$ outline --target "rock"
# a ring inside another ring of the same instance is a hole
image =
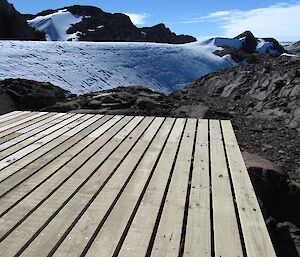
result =
[[[295,225],[289,222],[283,222],[281,223],[272,217],[268,217],[266,221],[266,224],[272,240],[276,253],[278,257],[299,257],[299,230]]]
[[[298,55],[300,54],[300,41],[297,42],[287,47],[286,46],[286,50],[290,53]]]
[[[177,34],[171,32],[169,28],[168,28],[163,24],[159,24],[149,28],[145,27],[140,29],[144,36],[147,41],[152,42],[168,43],[181,44],[189,42],[195,42],[196,40],[194,37],[186,35],[175,35]]]
[[[102,107],[104,108],[117,109],[124,107],[122,105],[122,103],[114,102],[116,103],[102,103]]]
[[[99,100],[94,99],[94,100],[89,101],[87,105],[89,107],[93,109],[101,108],[102,102],[103,101]]]
[[[288,234],[287,239],[292,239],[294,243],[294,246],[285,242],[281,245],[285,245],[285,248],[288,245],[290,245],[289,250],[288,248],[285,252],[291,251],[289,256],[300,256],[300,229],[294,224],[290,222],[284,222],[282,223],[278,223],[277,226],[278,230],[284,230],[289,233]],[[292,255],[293,254],[295,255]]]
[[[291,128],[300,128],[300,106],[298,107],[294,110],[294,113],[292,119],[289,124]]]
[[[291,181],[288,185],[288,193],[285,200],[282,205],[282,211],[286,212],[288,213],[281,214],[286,216],[291,221],[295,224],[300,227],[300,184],[294,181]]]
[[[257,43],[257,39],[254,36],[250,31],[246,31],[244,32],[236,37],[234,37],[238,39],[245,38],[245,42],[244,42],[242,47],[245,52],[248,53],[254,53],[256,50]]]
[[[176,116],[198,118],[203,118],[207,117],[207,113],[209,112],[209,108],[207,106],[203,105],[181,105],[181,106],[175,109],[172,113]]]
[[[121,101],[117,99],[117,97],[115,95],[111,94],[110,95],[106,95],[102,97],[101,98],[101,102],[106,104],[109,103],[120,103]]]
[[[158,103],[154,100],[148,97],[138,97],[137,101],[136,99],[136,104],[139,108],[144,109],[150,109],[150,110],[157,107],[158,105]]]
[[[28,110],[39,110],[43,108],[48,107],[55,104],[60,101],[66,100],[68,93],[67,91],[55,86],[48,83],[42,83],[28,80],[20,79],[8,79],[6,80],[0,81],[0,87],[2,92],[1,96],[1,101],[9,99],[14,106],[15,109]],[[3,108],[0,112],[4,113],[3,112]]]
[[[267,149],[273,149],[273,146],[269,144],[263,144],[263,148],[264,147]]]
[[[286,193],[288,190],[286,181],[288,176],[282,172],[280,168],[273,163],[267,160],[262,158],[255,154],[248,153],[247,151],[243,151],[243,157],[251,179],[254,188],[257,195],[262,201],[267,210],[269,210],[272,214],[278,203],[278,195],[282,192]]]

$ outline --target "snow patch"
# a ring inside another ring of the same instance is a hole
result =
[[[0,61],[0,79],[11,78],[20,78],[29,79],[52,83],[76,94],[86,93],[120,86],[139,85],[145,86],[153,90],[166,93],[170,93],[182,88],[188,83],[218,69],[229,67],[237,64],[228,56],[220,57],[213,54],[217,46],[203,45],[197,42],[181,45],[177,45],[150,43],[115,43],[109,42],[105,43],[93,42],[38,42],[16,41],[0,41],[1,56]]]
[[[300,56],[295,54],[292,54],[284,53],[282,54],[281,55],[281,56],[292,57],[294,57],[299,58]]]
[[[260,54],[264,54],[279,55],[279,52],[276,50],[274,48],[273,42],[266,41],[262,39],[258,39],[259,42],[258,43],[256,48],[256,52],[258,52]]]
[[[218,38],[214,38],[213,44],[218,47],[222,47],[226,46],[239,49],[242,47],[243,40],[235,39],[226,38],[222,38],[216,37]]]
[[[79,36],[78,32],[71,34],[67,34],[68,29],[74,24],[81,22],[83,17],[74,15],[66,10],[59,10],[58,12],[44,16],[39,16],[33,19],[28,21],[29,26],[30,26],[41,32],[43,32],[46,36],[47,41],[69,41],[67,40],[77,41]]]

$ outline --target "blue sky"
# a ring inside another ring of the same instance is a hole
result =
[[[248,0],[250,1],[232,0],[228,1],[220,0],[208,0],[204,1],[194,0],[175,0],[171,1],[161,0],[83,0],[63,0],[59,1],[47,0],[9,0],[21,13],[35,13],[47,9],[55,9],[75,4],[88,5],[96,6],[108,12],[122,12],[128,14],[137,26],[151,26],[161,22],[165,23],[170,28],[177,33],[183,33],[192,35],[198,38],[199,40],[214,36],[223,36],[232,37],[248,29],[254,32],[255,36],[266,37],[274,37],[281,41],[295,41],[300,40],[300,20],[299,16],[300,12],[300,1]]]

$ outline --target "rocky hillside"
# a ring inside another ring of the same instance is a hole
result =
[[[21,39],[24,40],[42,40],[44,39],[44,35],[35,31],[35,30],[29,27],[25,18],[10,4],[5,0],[0,0],[0,39],[15,40]]]
[[[227,99],[232,105],[232,111],[235,111],[235,106],[239,104],[243,111],[245,116],[258,117],[267,120],[281,119],[291,128],[295,128],[300,129],[300,62],[299,58],[292,58],[283,56],[279,58],[272,58],[260,57],[259,61],[255,63],[247,65],[241,65],[228,69],[221,70],[210,74],[194,82],[185,89],[185,94],[189,95],[194,100],[199,100],[199,95],[203,99],[213,98],[218,99]]]
[[[35,15],[23,15],[29,21],[29,25],[38,30],[46,34],[47,40],[68,40],[91,41],[101,42],[110,41],[118,42],[122,41],[131,42],[154,42],[161,43],[182,44],[196,41],[195,37],[184,35],[177,35],[166,28],[164,24],[159,24],[153,27],[137,28],[131,21],[127,15],[120,13],[108,13],[103,11],[99,8],[90,6],[82,6],[77,5],[55,10],[47,10]],[[70,37],[63,36],[60,34],[63,30],[68,35],[74,35]]]

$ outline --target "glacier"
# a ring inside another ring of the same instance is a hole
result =
[[[42,42],[20,41],[0,41],[0,79],[13,78],[20,78],[52,83],[75,94],[80,94],[123,86],[144,86],[156,91],[168,94],[180,89],[190,82],[216,70],[232,66],[236,64],[228,54],[222,58],[212,53],[219,48],[210,44],[206,45],[197,42],[183,45],[176,45],[152,43],[148,43],[78,42]]]

